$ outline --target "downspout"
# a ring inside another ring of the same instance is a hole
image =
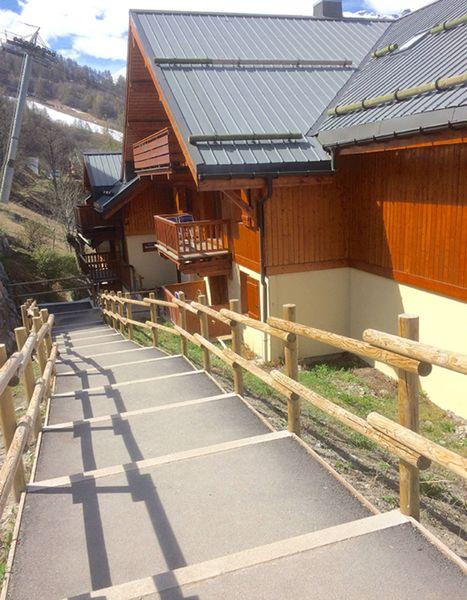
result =
[[[264,204],[272,197],[273,189],[272,175],[265,178],[266,184],[266,193],[259,199],[258,210],[258,222],[260,234],[260,265],[261,297],[262,301],[261,312],[262,320],[266,323],[268,316],[268,293],[266,280],[265,265],[266,252],[265,249],[265,221]],[[267,334],[263,334],[263,355],[266,360],[268,357]]]

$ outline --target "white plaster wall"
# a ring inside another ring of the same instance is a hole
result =
[[[332,269],[275,275],[268,277],[269,292],[269,312],[270,316],[282,317],[282,305],[291,303],[296,305],[296,318],[298,322],[321,329],[347,335],[349,330],[349,314],[348,309],[349,287],[349,268],[344,268]],[[299,338],[299,358],[322,355],[339,352],[334,348],[316,341]],[[271,360],[283,355],[283,344],[278,340],[273,341],[271,351]]]
[[[146,242],[150,242],[154,241],[153,237],[146,235],[127,236],[126,239],[129,263],[134,266],[136,270],[143,278],[143,284],[144,288],[149,289],[168,284],[175,283],[177,280],[175,265],[170,261],[161,257],[157,252],[143,252],[142,244]]]
[[[467,354],[467,303],[398,283],[389,279],[354,269],[350,269],[350,299],[349,304],[351,337],[360,339],[364,330],[368,328],[378,329],[390,333],[397,334],[397,316],[404,312],[417,314],[420,318],[420,341],[444,349]],[[467,376],[434,366],[432,373],[428,376],[420,379],[422,387],[428,394],[430,399],[442,408],[452,411],[467,419]],[[394,371],[389,367],[377,362],[376,367],[394,377]]]

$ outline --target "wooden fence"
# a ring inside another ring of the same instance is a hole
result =
[[[129,339],[133,338],[135,325],[151,332],[154,347],[158,344],[158,332],[163,331],[180,337],[180,352],[187,356],[187,341],[201,348],[204,370],[211,372],[211,353],[233,368],[234,391],[242,396],[244,391],[243,370],[248,371],[287,398],[288,410],[288,430],[300,437],[300,401],[308,402],[399,458],[399,487],[401,512],[418,520],[420,516],[420,493],[419,472],[428,468],[433,462],[467,479],[467,459],[419,435],[419,376],[429,376],[433,364],[467,374],[467,356],[421,344],[418,340],[418,316],[403,314],[399,316],[399,335],[395,336],[372,330],[365,330],[362,341],[318,329],[295,322],[295,305],[283,305],[283,319],[272,317],[265,323],[240,314],[238,300],[231,300],[229,309],[216,310],[206,305],[206,297],[202,294],[197,301],[186,302],[183,292],[170,302],[156,299],[154,293],[140,302],[111,292],[99,296],[104,317],[109,324],[123,333],[127,328]],[[298,336],[320,341],[342,350],[382,362],[395,368],[398,380],[398,402],[399,424],[373,411],[364,419],[330,401],[298,382],[298,363],[297,340]],[[284,372],[275,369],[269,373],[254,362],[243,357],[243,327],[250,327],[280,339],[284,346]],[[231,328],[232,348],[221,348],[209,341],[209,319],[214,319]],[[171,329],[157,322],[157,305],[179,310],[178,324]],[[134,304],[148,306],[151,311],[151,319],[143,323],[133,320],[131,311]],[[193,334],[186,330],[187,314],[195,315],[199,320],[201,333]]]
[[[15,329],[17,351],[7,358],[6,347],[0,344],[0,423],[6,455],[0,471],[0,519],[4,510],[9,494],[13,490],[17,502],[25,488],[25,474],[23,462],[23,454],[32,435],[37,439],[42,426],[40,410],[42,402],[50,399],[55,369],[55,363],[57,356],[57,345],[53,343],[51,335],[54,322],[53,314],[49,316],[47,309],[39,309],[35,301],[29,300],[20,307],[23,326]],[[22,382],[27,406],[25,414],[17,420],[11,388],[20,382]],[[34,378],[33,360],[37,360],[40,372],[39,379]]]

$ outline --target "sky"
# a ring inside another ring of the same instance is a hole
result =
[[[290,0],[286,2],[274,0],[18,0],[0,0],[0,35],[6,30],[22,34],[32,30],[28,25],[40,26],[40,35],[50,47],[67,57],[100,70],[109,70],[113,75],[124,74],[125,69],[128,22],[128,12],[129,8],[261,13],[294,14],[312,14],[314,0]],[[416,10],[431,0],[343,0],[343,8],[345,12],[369,11],[382,15],[400,14],[405,9]]]

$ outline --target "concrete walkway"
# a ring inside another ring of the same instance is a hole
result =
[[[224,391],[209,375],[197,369],[182,356],[169,356],[156,349],[139,347],[103,325],[98,310],[69,311],[56,314],[55,334],[60,350],[56,384],[42,436],[34,473],[20,508],[19,527],[6,597],[12,600],[109,599],[219,600],[249,599],[260,600],[401,598],[414,599],[465,599],[464,576],[458,559],[422,529],[396,511],[380,514],[302,442],[290,433],[273,431],[269,424],[239,396]]]

